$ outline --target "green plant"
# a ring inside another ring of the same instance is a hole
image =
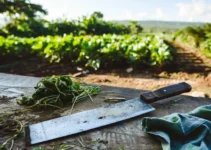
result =
[[[211,58],[211,40],[210,32],[211,34],[211,24],[207,23],[201,27],[188,27],[182,30],[177,31],[174,35],[174,40],[177,41],[178,41],[192,48],[196,48],[200,50],[199,52],[200,52],[209,58]]]
[[[158,36],[122,35],[109,34],[100,36],[75,36],[72,34],[68,35],[62,36],[42,36],[35,38],[21,38],[13,36],[10,36],[6,38],[0,36],[0,57],[11,56],[11,55],[19,57],[24,55],[25,56],[32,54],[36,54],[40,56],[44,57],[50,60],[50,62],[56,62],[65,61],[75,65],[91,67],[96,70],[101,67],[105,67],[109,66],[122,64],[129,65],[138,65],[142,64],[150,66],[162,66],[168,63],[172,60],[171,50],[164,40]]]
[[[64,76],[55,76],[43,78],[37,85],[35,88],[35,93],[31,96],[33,97],[29,97],[21,96],[23,97],[19,99],[18,98],[17,103],[21,105],[40,106],[46,107],[47,106],[59,107],[63,107],[65,104],[70,103],[73,105],[77,102],[82,100],[88,97],[91,98],[91,95],[95,95],[96,94],[100,91],[100,87],[98,86],[92,86],[80,81],[81,80],[74,79],[77,81],[73,81],[71,77],[70,76],[66,76],[62,75]]]

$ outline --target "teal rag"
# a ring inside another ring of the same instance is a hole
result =
[[[147,133],[151,134],[157,137],[161,142],[161,143],[163,150],[211,150],[211,105],[205,105],[207,106],[203,106],[199,107],[188,113],[180,114],[181,113],[176,113],[166,116],[158,118],[156,117],[145,117],[142,121],[142,130]]]

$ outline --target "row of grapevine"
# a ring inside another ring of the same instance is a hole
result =
[[[117,64],[130,64],[128,65],[144,64],[152,66],[162,66],[171,61],[172,60],[171,51],[167,44],[160,38],[156,36],[120,35],[110,35],[110,34],[99,36],[75,36],[72,34],[68,35],[60,36],[42,36],[35,38],[23,38],[12,36],[6,37],[0,37],[0,57],[10,56],[13,55],[18,56],[30,54],[37,54],[46,58],[53,62],[67,61],[73,64],[88,66],[92,67],[97,70],[98,68]]]

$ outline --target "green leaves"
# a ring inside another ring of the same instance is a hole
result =
[[[88,60],[87,64],[86,65],[86,66],[90,66],[91,67],[95,70],[98,70],[100,67],[100,59],[95,59],[97,60]]]
[[[70,103],[74,104],[74,103],[84,99],[85,98],[90,97],[90,95],[94,95],[98,93],[100,91],[100,87],[98,86],[94,86],[88,85],[76,79],[75,80],[77,81],[73,81],[70,76],[53,76],[51,77],[47,77],[43,79],[39,82],[35,88],[35,93],[30,98],[28,97],[23,96],[22,98],[17,100],[17,103],[21,105],[28,105],[49,106],[63,107],[65,104]]]
[[[211,39],[210,34],[209,36],[206,40],[202,42],[200,46],[201,46],[202,51],[203,55],[204,55],[209,58],[211,58]]]
[[[100,36],[75,36],[71,34],[70,35],[60,36],[51,36],[32,38],[19,38],[14,36],[10,36],[6,38],[0,36],[0,56],[9,55],[25,55],[34,53],[46,58],[51,62],[57,62],[64,61],[72,63],[76,65],[90,67],[96,70],[103,67],[120,64],[132,65],[145,64],[151,66],[155,65],[158,66],[164,66],[166,61],[171,61],[172,58],[170,50],[167,44],[159,37],[150,36],[128,35],[109,35],[111,34]]]

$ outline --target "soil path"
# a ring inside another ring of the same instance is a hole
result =
[[[176,50],[175,57],[174,55],[175,60],[174,63],[178,70],[179,71],[187,71],[191,73],[196,72],[211,72],[211,59],[208,58],[202,55],[199,50],[191,48],[187,46],[181,44],[177,42],[173,42],[175,43],[170,43]]]

